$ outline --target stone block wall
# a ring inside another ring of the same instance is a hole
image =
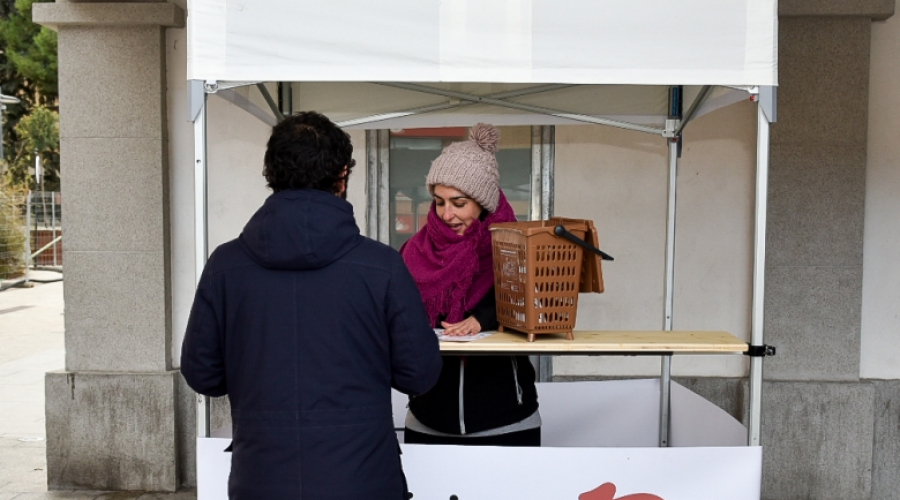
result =
[[[186,443],[177,440],[178,375],[171,360],[171,295],[165,73],[165,26],[184,26],[184,10],[167,3],[89,3],[61,2],[35,4],[32,19],[58,30],[62,194],[66,200],[64,257],[66,262],[65,311],[66,366],[63,372],[49,373],[46,379],[46,403],[48,486],[52,489],[175,491],[180,484],[177,454]]]

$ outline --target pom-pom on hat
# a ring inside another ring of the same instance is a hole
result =
[[[470,130],[468,140],[451,144],[444,149],[439,157],[434,160],[426,179],[427,188],[432,195],[436,184],[440,184],[452,187],[468,195],[489,212],[494,212],[497,208],[499,200],[499,172],[496,156],[500,134],[498,129],[490,125],[479,123]]]

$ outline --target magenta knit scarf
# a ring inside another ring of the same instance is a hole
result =
[[[514,212],[501,190],[497,209],[482,220],[474,220],[462,235],[458,235],[437,216],[434,201],[429,210],[426,225],[401,247],[400,251],[419,289],[432,325],[436,325],[439,316],[445,316],[447,322],[454,323],[461,321],[465,312],[471,310],[493,286],[492,247],[489,226],[493,223],[516,221]]]

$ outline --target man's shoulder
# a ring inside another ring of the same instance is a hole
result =
[[[398,251],[387,245],[367,237],[361,236],[361,242],[341,260],[347,264],[379,269],[389,272],[395,266],[402,263],[402,258]]]
[[[220,273],[238,267],[253,265],[253,262],[242,248],[237,238],[220,245],[210,254],[207,265],[212,273]]]

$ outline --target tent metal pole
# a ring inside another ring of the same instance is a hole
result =
[[[195,283],[199,284],[200,277],[207,260],[208,251],[207,156],[207,94],[203,91],[199,104],[200,109],[194,120],[194,217],[195,269]],[[206,396],[198,394],[196,409],[197,437],[210,437],[210,401]]]
[[[380,208],[379,201],[378,178],[378,161],[379,157],[378,142],[378,130],[366,130],[366,190],[367,194],[366,221],[366,230],[365,235],[370,238],[374,239],[378,239],[378,216]]]
[[[389,225],[391,212],[389,194],[390,137],[388,130],[367,130],[366,135],[366,143],[367,173],[366,183],[367,195],[367,205],[366,218],[367,222],[366,233],[368,237],[387,244],[390,243],[391,230]]]
[[[664,130],[635,124],[591,116],[572,113],[568,113],[553,109],[512,102],[495,98],[436,88],[423,85],[408,83],[398,83],[378,82],[377,84],[414,91],[444,96],[478,103],[482,103],[561,118],[587,123],[611,126],[624,129],[648,133],[660,136],[664,135]]]
[[[366,236],[386,244],[390,243],[391,230],[389,225],[391,218],[391,212],[389,194],[390,136],[388,130],[367,130],[366,135],[366,167],[367,171],[366,184],[367,196],[366,221]]]
[[[531,126],[531,205],[529,213],[530,219],[535,221],[549,219],[553,213],[554,170],[555,154],[555,126]],[[542,355],[530,356],[530,358],[536,369],[537,382],[552,382],[552,356]]]
[[[455,108],[462,106],[470,105],[472,103],[442,103],[429,106],[425,106],[401,111],[368,116],[344,121],[336,122],[336,125],[341,128],[345,128],[354,126],[365,125],[382,121],[400,118],[432,112]]]
[[[395,112],[379,114],[338,122],[335,124],[342,128],[368,124],[376,122],[432,112],[463,107],[472,105],[477,103],[469,101],[454,100],[454,101],[419,107],[409,109]],[[569,87],[576,86],[571,84],[549,84],[510,91],[487,95],[486,97],[497,99],[503,99],[557,90]]]
[[[389,245],[392,229],[391,225],[395,222],[391,217],[390,178],[390,141],[389,130],[378,130],[377,133],[379,157],[378,168],[378,194],[380,207],[378,225],[378,241],[382,242]]]
[[[540,190],[540,220],[546,220],[554,215],[555,191],[554,179],[555,175],[555,126],[540,126]],[[539,356],[539,382],[552,382],[553,372],[553,356]]]
[[[712,86],[708,85],[704,85],[699,94],[683,117],[680,123],[675,130],[675,137],[680,137],[683,129],[693,118],[694,116],[711,93]]]
[[[555,126],[541,126],[541,135],[542,139],[541,144],[541,191],[541,215],[542,219],[548,219],[553,216],[555,199],[554,195],[555,188],[554,184],[555,172]]]
[[[264,98],[278,122],[284,120],[285,116],[271,95],[264,83],[257,83],[256,86]]]
[[[213,94],[227,101],[253,116],[270,127],[274,127],[278,122],[277,118],[273,116],[270,112],[265,109],[259,107],[254,103],[232,89],[224,89]]]
[[[665,297],[663,331],[671,331],[673,326],[674,290],[676,199],[678,159],[678,142],[674,140],[668,140],[668,182],[666,240],[665,275]],[[671,376],[672,355],[663,355],[661,362],[660,418],[659,447],[669,447]]]
[[[531,128],[531,176],[530,180],[531,204],[529,211],[529,219],[533,221],[537,221],[542,219],[543,212],[542,185],[543,172],[542,159],[542,126],[533,125]],[[536,369],[536,380],[539,382],[545,382],[549,379],[543,370],[544,356],[538,355],[533,355],[528,357]]]
[[[542,126],[531,126],[531,197],[530,220],[534,221],[541,220],[543,212],[542,208],[543,202],[541,195],[542,191],[542,175],[543,171],[541,162],[542,158],[541,152],[542,140]]]
[[[659,447],[669,447],[670,407],[671,400],[670,396],[671,392],[671,367],[672,355],[662,356],[660,384],[660,408],[659,431]]]
[[[762,346],[764,341],[764,305],[767,204],[768,173],[770,149],[770,121],[764,110],[764,106],[760,103],[758,111],[757,164],[755,209],[753,279],[751,326],[751,345]],[[748,431],[748,445],[753,446],[760,446],[760,432],[763,374],[763,357],[750,356],[750,395]]]
[[[293,115],[293,88],[291,82],[278,82],[279,104],[279,111],[281,115],[287,117]]]

